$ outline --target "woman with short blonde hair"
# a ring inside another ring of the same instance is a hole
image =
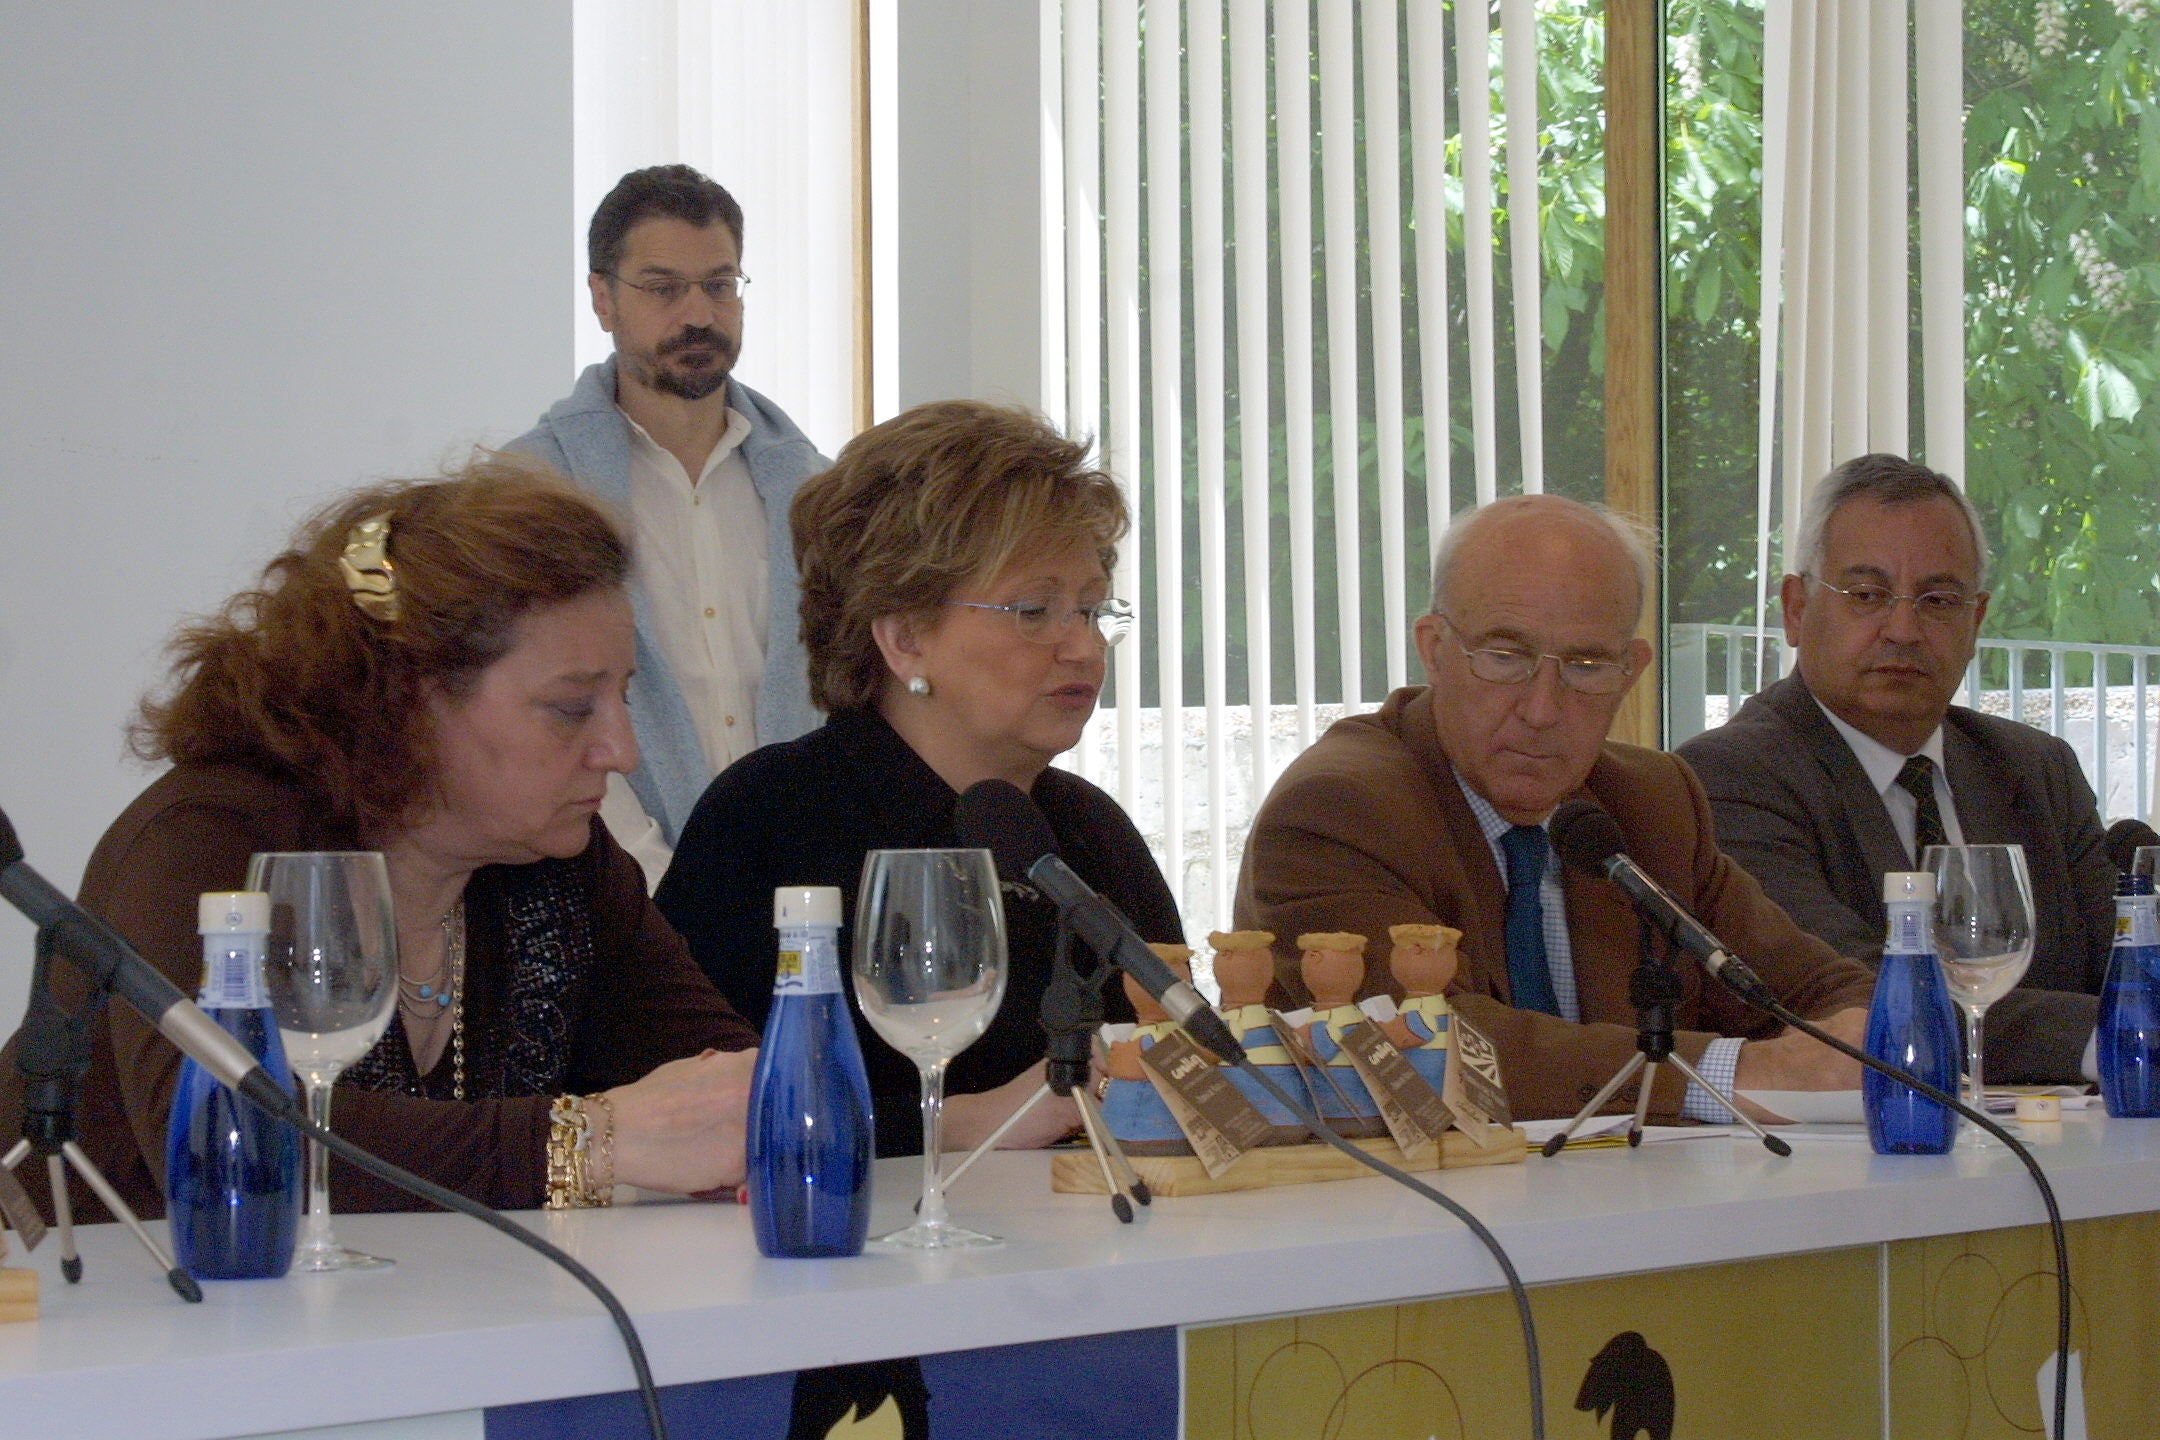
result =
[[[864,856],[873,849],[950,847],[956,796],[983,779],[1004,779],[1028,792],[1047,817],[1067,864],[1126,911],[1146,939],[1183,940],[1175,903],[1137,831],[1109,795],[1049,762],[1077,742],[1104,683],[1107,651],[1129,625],[1130,608],[1109,596],[1110,571],[1129,520],[1117,483],[1090,462],[1088,450],[1026,411],[968,400],[921,405],[856,437],[827,472],[805,483],[792,511],[812,693],[831,718],[808,737],[755,751],[717,778],[694,812],[656,899],[720,989],[755,1023],[767,1011],[773,980],[770,897],[775,885],[837,884],[851,911]],[[1004,1004],[986,1034],[951,1064],[945,1136],[962,1149],[985,1137],[1041,1084],[1043,1037],[1037,1011],[1050,969],[1056,922],[1047,901],[1006,891],[1010,975]],[[912,1153],[922,1147],[915,1067],[858,1019],[876,1107],[880,1154]],[[1048,1144],[1078,1124],[1072,1101],[1041,1104],[1004,1144]],[[1122,993],[1105,997],[1113,1018],[1131,1018]]]

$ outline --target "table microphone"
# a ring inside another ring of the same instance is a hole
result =
[[[201,1010],[109,926],[65,896],[23,861],[24,851],[6,814],[0,811],[0,894],[50,937],[55,951],[67,957],[97,988],[111,990],[183,1052],[228,1086],[270,1113],[297,1119],[297,1103],[264,1072],[255,1056]]]
[[[955,809],[955,830],[962,846],[989,849],[1001,878],[1025,880],[1053,902],[1072,929],[1090,948],[1136,980],[1194,1039],[1231,1064],[1243,1058],[1243,1048],[1197,990],[1157,957],[1118,908],[1092,888],[1059,857],[1055,835],[1042,811],[1024,791],[1006,781],[992,779],[976,783],[960,796]]]
[[[2116,820],[2107,830],[2104,843],[2113,868],[2120,873],[2127,874],[2133,872],[2137,849],[2145,847],[2160,847],[2160,831],[2136,817]]]
[[[1613,816],[1593,800],[1578,798],[1561,803],[1550,818],[1549,833],[1553,845],[1565,863],[1609,880],[1627,894],[1636,907],[1678,945],[1697,958],[1710,973],[1742,997],[1753,999],[1769,993],[1759,978],[1626,853],[1624,837]]]

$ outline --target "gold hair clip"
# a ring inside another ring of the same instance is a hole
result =
[[[359,522],[351,528],[338,564],[355,604],[368,616],[384,623],[395,623],[400,613],[394,566],[386,554],[390,530],[390,512],[384,512]]]

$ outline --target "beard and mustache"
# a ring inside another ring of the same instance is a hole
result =
[[[715,328],[692,326],[658,345],[640,366],[645,384],[656,391],[688,400],[703,400],[726,385],[738,352],[736,340]],[[670,358],[695,351],[709,352],[714,358],[708,363],[686,370],[669,365]]]

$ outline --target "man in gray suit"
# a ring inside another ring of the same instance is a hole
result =
[[[1996,1083],[2076,1081],[2084,1072],[2113,930],[2113,876],[2092,791],[2068,745],[2030,727],[1949,704],[1972,655],[1987,604],[1988,545],[1972,504],[1949,478],[1895,456],[1875,454],[1852,460],[1823,478],[1810,497],[1795,546],[1801,573],[1785,575],[1780,588],[1787,642],[1798,649],[1798,671],[1751,698],[1728,723],[1679,747],[1709,794],[1720,843],[1804,929],[1871,964],[1879,955],[1886,921],[1880,877],[1910,867],[1930,843],[2019,843],[2025,847],[2034,893],[2037,945],[2022,986],[1989,1009],[1985,1039],[1987,1079]]]

